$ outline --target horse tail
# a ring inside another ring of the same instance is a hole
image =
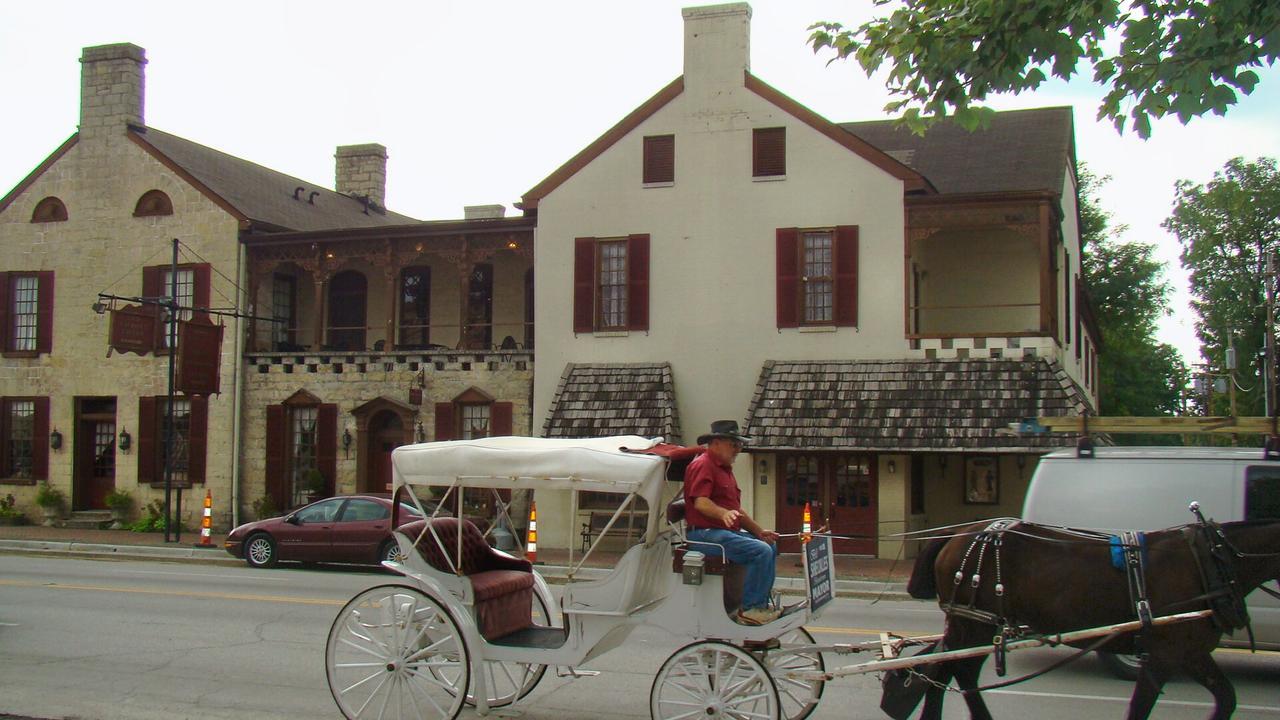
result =
[[[907,584],[907,591],[910,596],[917,599],[932,599],[938,596],[934,567],[938,556],[949,541],[949,538],[935,538],[925,545],[916,559],[911,576]]]

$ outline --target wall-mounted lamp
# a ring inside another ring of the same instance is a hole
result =
[[[938,460],[940,469],[945,471],[947,466],[947,454],[940,454]]]
[[[130,451],[132,439],[130,434],[127,430],[123,430],[119,433],[118,446],[121,452],[126,453]]]
[[[762,459],[759,463],[759,480],[761,485],[767,485],[768,481],[768,462]]]
[[[896,474],[897,470],[896,461],[890,458],[887,463],[887,470],[889,474]]]
[[[425,442],[425,432],[423,424],[420,420],[416,427],[416,438],[417,442]]]
[[[100,315],[105,314],[108,308],[105,304],[100,301],[92,303],[91,308],[95,313]]]
[[[343,448],[345,457],[349,459],[349,450],[353,440],[353,438],[350,432],[349,428],[344,428],[342,439]]]
[[[61,449],[63,441],[63,436],[56,428],[50,433],[49,438],[50,448],[56,451]]]

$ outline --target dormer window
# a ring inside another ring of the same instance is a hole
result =
[[[58,197],[50,196],[41,200],[36,206],[33,212],[30,222],[35,223],[62,222],[68,220],[68,212],[64,203]]]
[[[133,213],[134,217],[168,216],[173,214],[173,208],[170,198],[162,191],[154,189],[143,194],[138,200]]]

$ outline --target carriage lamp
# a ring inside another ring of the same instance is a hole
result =
[[[49,435],[50,448],[56,451],[61,449],[63,440],[62,434],[55,428]]]
[[[889,474],[896,474],[897,470],[895,460],[891,459],[887,461],[887,470]]]
[[[353,440],[353,438],[350,432],[349,428],[344,428],[342,439],[342,441],[345,457],[349,459],[349,450]]]
[[[704,565],[704,554],[697,551],[687,551],[683,557],[682,572],[682,582],[686,585],[701,585],[703,581]]]
[[[417,442],[425,442],[425,432],[423,424],[421,421],[418,421],[416,429],[416,438]]]
[[[127,430],[123,430],[119,433],[118,446],[122,453],[128,453],[131,447],[131,443],[132,439],[130,434]]]

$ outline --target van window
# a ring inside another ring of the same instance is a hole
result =
[[[1250,466],[1246,472],[1245,509],[1244,520],[1280,520],[1280,469],[1267,466]]]

